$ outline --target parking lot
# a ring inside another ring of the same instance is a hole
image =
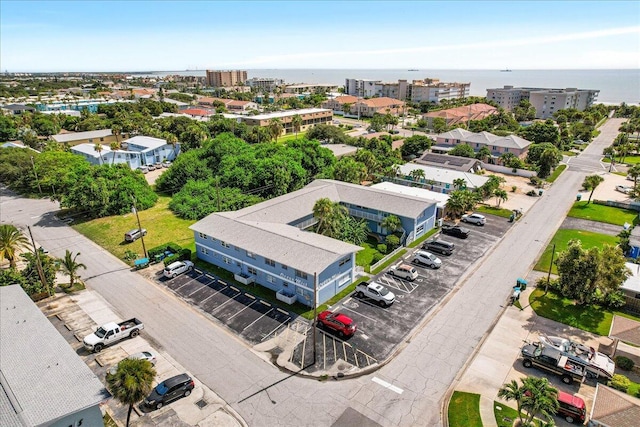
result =
[[[194,270],[172,279],[162,278],[158,281],[179,296],[201,310],[205,314],[214,318],[239,336],[254,345],[273,337],[286,328],[298,315],[277,307],[238,288],[201,271],[195,268]]]
[[[469,237],[463,240],[448,236],[441,237],[455,244],[456,248],[451,256],[443,256],[436,254],[442,261],[442,267],[436,270],[414,264],[419,277],[412,282],[392,276],[386,271],[371,279],[389,288],[396,296],[396,300],[390,307],[384,308],[379,306],[373,301],[350,296],[330,310],[345,314],[354,320],[358,328],[354,336],[345,340],[340,339],[329,332],[318,329],[317,347],[317,365],[306,370],[335,370],[344,371],[352,367],[361,368],[380,362],[387,358],[395,349],[424,318],[455,287],[463,273],[468,269],[500,239],[512,224],[505,218],[487,215],[487,222],[485,226],[464,225],[471,230]],[[312,334],[308,333],[305,341],[299,344],[290,361],[301,368],[306,366],[313,357],[313,347]],[[413,250],[405,255],[400,263],[411,263]],[[480,286],[492,284],[473,284]]]

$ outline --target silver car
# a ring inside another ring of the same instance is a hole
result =
[[[177,276],[193,269],[194,265],[191,261],[177,261],[167,266],[166,266],[163,273],[165,277],[169,278],[173,278]]]
[[[427,266],[433,269],[437,269],[441,267],[442,263],[440,259],[430,252],[422,250],[418,250],[414,255],[412,262],[413,263],[422,265]]]
[[[141,351],[143,352],[136,353],[129,356],[122,360],[127,360],[127,359],[131,360],[136,359],[142,360],[146,360],[150,362],[152,366],[155,366],[157,359],[155,354],[149,351]],[[111,367],[108,372],[109,375],[115,375],[119,364]]]

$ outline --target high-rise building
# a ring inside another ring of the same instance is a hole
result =
[[[425,101],[437,103],[444,99],[455,99],[467,97],[469,96],[470,83],[445,83],[441,82],[437,79],[427,79],[421,80],[415,80],[411,83],[407,83],[407,80],[398,80],[398,82],[383,82],[379,80],[346,79],[345,84],[345,94],[355,96],[367,98],[382,97],[387,97],[402,100],[409,100],[413,102],[418,102]]]
[[[580,89],[574,88],[558,89],[517,87],[509,86],[503,88],[487,89],[487,99],[494,101],[500,106],[506,110],[510,111],[515,107],[523,100],[528,100],[536,110],[536,118],[546,119],[552,117],[557,110],[573,108],[579,111],[583,111],[593,105],[600,90]]]
[[[240,86],[244,85],[247,79],[247,71],[243,70],[206,70],[206,82],[208,86],[215,87],[223,87]]]

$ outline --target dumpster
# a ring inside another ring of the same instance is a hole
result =
[[[577,201],[580,201],[582,197],[582,196],[581,194],[577,194]]]
[[[519,278],[518,278],[516,283],[516,287],[517,287],[522,291],[526,290],[527,285],[527,281],[525,279]]]

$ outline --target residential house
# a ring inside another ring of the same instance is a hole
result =
[[[543,119],[552,117],[557,110],[573,108],[582,111],[592,106],[597,99],[600,90],[570,88],[562,89],[555,89],[528,87],[516,87],[509,85],[505,85],[504,88],[495,88],[487,89],[487,94],[486,98],[493,101],[506,110],[511,111],[523,100],[528,100],[536,110],[536,118]]]
[[[383,180],[405,185],[417,186],[441,193],[449,193],[455,189],[454,184],[456,180],[461,179],[465,181],[465,187],[472,190],[480,187],[486,183],[489,178],[485,176],[454,170],[422,165],[415,163],[407,163],[399,167],[397,177],[385,177]],[[421,170],[422,177],[415,177],[415,170]]]
[[[20,115],[26,112],[30,112],[32,113],[36,111],[34,107],[26,105],[18,104],[10,104],[6,105],[0,106],[0,109],[6,111],[10,114],[15,115]]]
[[[173,98],[164,97],[162,100],[163,102],[175,105],[178,109],[179,110],[184,110],[190,108],[190,103],[185,102],[172,99]]]
[[[279,294],[294,295],[299,302],[308,306],[314,306],[314,289],[317,289],[317,303],[322,304],[352,283],[356,276],[355,254],[363,248],[308,231],[318,221],[313,214],[313,208],[318,199],[327,198],[346,207],[351,216],[366,220],[370,230],[382,236],[390,233],[380,225],[390,215],[395,215],[400,219],[405,233],[403,241],[410,241],[422,236],[435,225],[436,205],[415,197],[397,194],[368,187],[331,180],[315,180],[304,188],[237,211],[214,213],[192,225],[198,258],[235,274],[237,279],[258,284],[274,291]]]
[[[0,286],[0,310],[1,314],[0,331],[0,426],[48,426],[53,427],[104,426],[99,404],[111,397],[102,383],[56,329],[19,285]]]
[[[443,154],[438,154],[430,152],[425,152],[422,156],[413,162],[424,165],[454,170],[467,173],[476,173],[483,169],[481,161],[477,159]]]
[[[498,108],[486,104],[479,103],[460,107],[443,110],[435,111],[427,113],[422,116],[428,123],[430,127],[433,125],[433,118],[441,118],[445,120],[447,126],[451,127],[452,126],[463,123],[467,123],[471,120],[481,120],[492,115],[498,114]]]
[[[82,156],[94,165],[107,164],[127,164],[133,169],[146,165],[158,163],[166,160],[173,161],[180,152],[180,145],[173,146],[163,139],[144,136],[137,136],[124,140],[121,144],[121,149],[113,150],[108,146],[101,144],[101,152],[96,151],[96,144],[81,144],[71,147],[71,152]]]
[[[101,129],[99,130],[80,132],[68,132],[50,136],[50,139],[56,142],[69,146],[73,146],[81,144],[94,144],[98,143],[102,144],[109,145],[113,142],[121,142],[127,135],[114,135],[111,129]]]
[[[187,108],[189,109],[180,110],[179,112],[180,114],[187,115],[193,118],[206,118],[212,115],[214,115],[217,113],[213,110],[206,109],[200,108]]]
[[[527,156],[528,149],[532,142],[514,135],[504,136],[498,136],[485,131],[477,133],[475,133],[459,128],[449,131],[436,136],[436,145],[431,149],[435,151],[440,148],[450,149],[460,144],[466,144],[470,146],[477,152],[484,147],[488,148],[492,156],[499,157],[506,153],[512,153],[517,157],[523,159]]]
[[[437,219],[443,218],[446,205],[449,198],[449,194],[429,190],[425,188],[414,187],[386,181],[371,185],[371,188],[392,192],[397,194],[406,195],[419,198],[431,203],[435,203],[437,207]]]
[[[299,131],[305,131],[312,126],[319,124],[324,124],[331,123],[333,116],[332,111],[328,109],[308,108],[309,109],[292,110],[248,116],[242,116],[240,120],[250,126],[259,126],[264,127],[269,125],[272,119],[279,119],[283,127],[283,134],[295,133],[292,122],[293,117],[297,115],[303,120]]]
[[[588,427],[637,427],[640,419],[640,399],[602,384],[597,383],[593,403],[589,416]]]
[[[235,112],[242,113],[247,112],[251,110],[257,110],[258,106],[256,102],[249,101],[233,100],[229,100],[229,102],[225,104],[227,110],[231,112]]]
[[[345,95],[343,96],[339,96],[335,98],[324,101],[321,105],[323,109],[324,108],[333,110],[334,114],[345,115],[345,104],[349,105],[349,111],[346,111],[346,115],[352,115],[354,110],[353,107],[358,101],[358,98],[354,96]]]
[[[623,284],[620,289],[623,293],[626,305],[625,308],[640,314],[640,265],[633,263],[625,263],[626,267],[630,270],[631,274]]]

